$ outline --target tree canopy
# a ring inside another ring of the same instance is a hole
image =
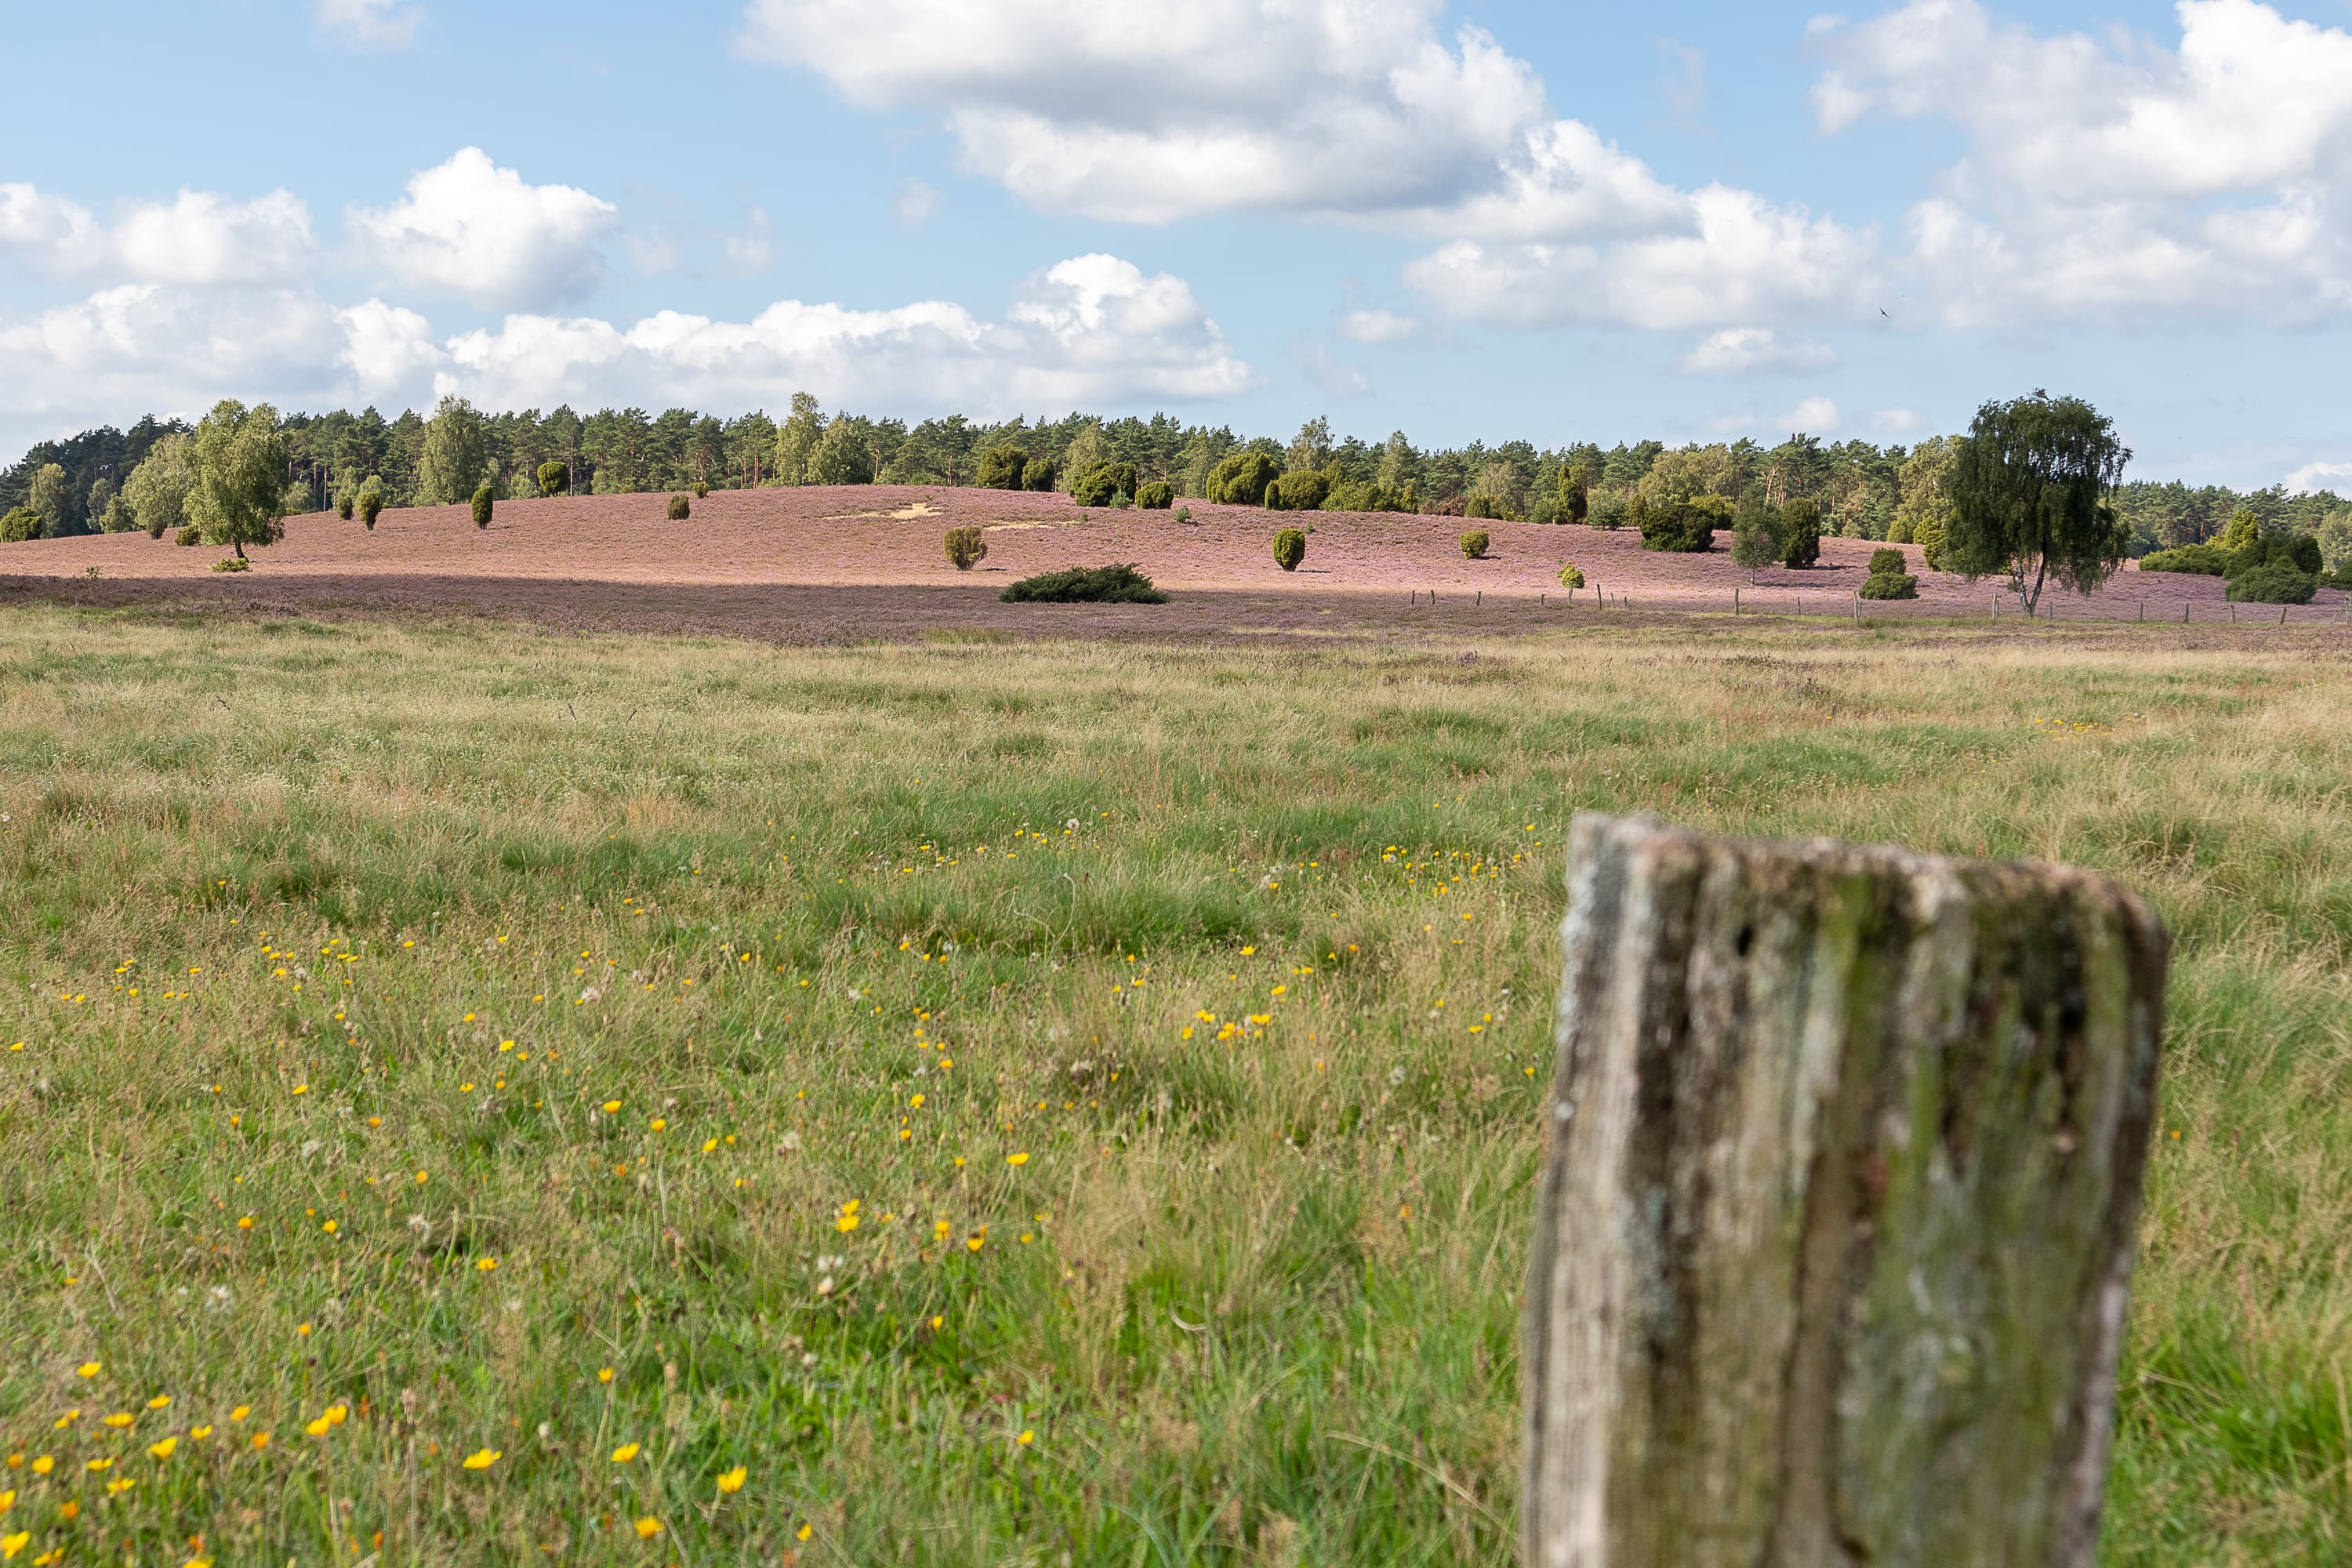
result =
[[[2083,399],[2038,391],[2026,397],[1980,406],[1967,435],[1957,442],[1948,485],[1950,509],[1942,552],[1948,568],[1971,577],[2006,573],[2032,615],[2048,578],[2079,592],[2094,591],[2119,566],[2126,552],[2129,531],[2117,517],[2111,501],[2131,454],[2119,441],[2109,420]]]
[[[244,558],[246,545],[266,546],[281,537],[286,447],[276,409],[264,403],[248,407],[236,400],[223,400],[198,424],[190,465],[193,479],[187,499],[187,514],[207,543],[230,546],[238,559]]]

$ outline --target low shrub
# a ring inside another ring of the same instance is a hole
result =
[[[1711,549],[1715,528],[1730,524],[1732,510],[1730,503],[1717,496],[1699,496],[1649,507],[1636,497],[1643,549],[1676,552],[1704,552]]]
[[[1611,494],[1604,494],[1591,500],[1588,515],[1590,527],[1614,531],[1622,528],[1627,521],[1629,508],[1625,497]]]
[[[958,571],[969,571],[987,554],[987,547],[982,530],[976,526],[961,526],[946,530],[944,536],[944,547],[947,559]]]
[[[999,596],[1003,602],[1160,604],[1169,597],[1129,563],[1092,568],[1076,568],[1024,578],[1007,586]]]
[[[1275,461],[1260,451],[1245,450],[1223,458],[1210,472],[1205,486],[1205,499],[1211,502],[1255,506],[1262,503],[1267,488],[1280,476]]]
[[[1137,481],[1136,468],[1130,463],[1106,463],[1097,466],[1074,481],[1071,494],[1073,500],[1081,507],[1101,507],[1114,504],[1116,498],[1122,494],[1132,497]]]
[[[1418,510],[1418,500],[1410,483],[1399,490],[1375,482],[1354,482],[1343,480],[1334,486],[1322,502],[1321,510],[1357,512],[1414,512]]]
[[[2237,574],[2230,583],[2227,593],[2228,601],[2285,605],[2297,605],[2311,602],[2319,584],[2318,574],[2299,571],[2290,559],[2273,559]]]
[[[1465,558],[1475,561],[1485,558],[1490,541],[1489,534],[1485,531],[1470,531],[1463,533],[1458,540],[1459,546]]]
[[[708,498],[709,487],[706,480],[698,479],[692,486],[692,492],[695,499],[700,500]]]
[[[44,531],[44,521],[41,515],[28,507],[17,506],[0,518],[0,542],[22,542],[40,538]]]
[[[1173,520],[1177,524],[1191,526],[1196,523],[1188,505],[1176,510]]]
[[[184,547],[192,547],[202,543],[202,535],[201,529],[193,523],[181,528],[174,535],[174,544]]]
[[[361,487],[356,499],[358,510],[365,528],[372,531],[384,505],[384,495],[379,479],[374,476],[371,476]]]
[[[1135,492],[1135,504],[1142,510],[1169,510],[1174,503],[1173,485],[1162,480],[1143,481]]]
[[[1586,585],[1585,574],[1572,562],[1562,565],[1557,577],[1563,587],[1571,590],[1580,589]]]
[[[240,573],[248,571],[251,564],[250,561],[242,557],[231,557],[216,560],[210,568],[215,573]]]
[[[1000,445],[984,448],[980,452],[974,483],[980,488],[1011,490],[1022,488],[1030,459],[1025,449],[1009,445]]]
[[[1885,536],[1889,544],[1902,544],[1916,542],[1915,531],[1916,527],[1915,521],[1907,517],[1898,517],[1889,524]]]
[[[354,516],[356,501],[354,491],[347,489],[339,494],[337,498],[336,509],[339,518],[343,521],[352,521]]]
[[[568,491],[570,478],[568,465],[561,461],[548,461],[538,466],[534,477],[541,497],[551,497]]]
[[[1021,488],[1033,492],[1048,492],[1054,489],[1057,475],[1056,467],[1051,459],[1042,457],[1029,458],[1021,472]]]
[[[1320,510],[1332,490],[1331,478],[1328,473],[1315,469],[1299,469],[1283,475],[1267,492],[1266,504],[1276,510]]]
[[[1818,562],[1821,533],[1819,508],[1815,502],[1806,498],[1795,498],[1783,503],[1780,510],[1780,524],[1778,531],[1781,564],[1792,568],[1810,567]]]
[[[1865,579],[1859,591],[1861,598],[1872,600],[1890,600],[1915,599],[1918,596],[1916,576],[1899,572],[1874,573]]]
[[[1915,541],[1921,547],[1923,563],[1931,570],[1945,571],[1944,551],[1948,542],[1948,531],[1940,513],[1932,513],[1918,523],[1915,531]]]
[[[682,521],[690,517],[690,504],[687,495],[680,493],[670,496],[667,503],[667,516],[669,521]]]
[[[1461,515],[1468,519],[1512,521],[1514,517],[1507,501],[1494,496],[1484,494],[1472,494],[1464,500]]]
[[[487,482],[478,487],[471,499],[471,518],[478,529],[487,529],[493,518],[493,490]]]
[[[1880,548],[1873,552],[1869,561],[1868,574],[1874,576],[1887,574],[1900,575],[1906,573],[1908,566],[1904,552],[1898,549]]]
[[[2192,542],[2170,549],[2156,551],[2139,559],[2139,571],[2212,575],[2224,575],[2228,563],[2221,552],[2206,542]]]
[[[1273,555],[1278,566],[1285,572],[1295,572],[1305,557],[1307,547],[1307,537],[1303,531],[1295,528],[1286,528],[1276,531],[1272,542]]]

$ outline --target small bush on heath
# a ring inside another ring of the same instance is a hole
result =
[[[944,547],[947,559],[958,571],[969,571],[987,554],[987,547],[982,530],[976,526],[961,526],[946,530],[944,536]]]
[[[42,515],[27,507],[20,506],[9,510],[5,517],[0,517],[0,542],[28,542],[42,537],[46,526]]]
[[[562,461],[550,461],[540,464],[535,471],[535,479],[541,497],[551,497],[567,491],[570,479],[568,466]]]
[[[1278,566],[1286,572],[1294,572],[1304,559],[1307,548],[1305,532],[1296,528],[1286,528],[1276,531],[1272,542],[1273,555]]]
[[[1020,488],[1034,492],[1049,492],[1054,489],[1057,475],[1056,465],[1048,458],[1037,457],[1029,458],[1021,470]]]
[[[1136,506],[1144,510],[1168,510],[1173,506],[1174,491],[1171,485],[1162,480],[1142,481],[1136,491],[1134,498]]]
[[[216,560],[210,568],[215,573],[238,573],[249,571],[251,563],[248,559],[241,557],[231,557]]]
[[[669,521],[683,521],[690,516],[690,504],[688,497],[682,493],[671,495],[667,503],[667,515]]]
[[[1165,604],[1167,596],[1132,565],[1119,564],[1095,568],[1076,568],[1022,579],[1007,586],[999,596],[1004,602]]]
[[[174,542],[178,545],[185,547],[193,547],[202,542],[202,535],[200,528],[194,524],[183,526],[174,535]]]
[[[1459,546],[1465,558],[1475,561],[1484,558],[1490,543],[1489,534],[1484,531],[1470,531],[1463,533],[1459,539]]]
[[[474,491],[471,500],[471,518],[478,529],[487,529],[493,518],[493,493],[491,486],[485,482]]]
[[[694,497],[698,500],[707,498],[709,489],[708,481],[698,479],[693,485],[692,489]]]
[[[1558,575],[1560,584],[1570,591],[1580,589],[1586,585],[1585,576],[1581,570],[1572,563],[1562,564]]]
[[[1895,573],[1874,573],[1867,577],[1858,591],[1862,598],[1872,600],[1916,599],[1917,595],[1917,578],[1907,574]]]
[[[2291,561],[2281,557],[2241,572],[2230,583],[2226,595],[2230,602],[2294,605],[2310,603],[2319,584],[2318,574],[2299,571]]]
[[[365,528],[372,531],[384,505],[384,495],[379,478],[372,475],[362,484],[356,497],[356,505]]]
[[[984,448],[980,452],[974,483],[980,488],[1006,490],[1023,488],[1026,471],[1032,461],[1024,449],[1017,447],[1000,445]]]
[[[1906,562],[1904,552],[1898,549],[1883,547],[1874,551],[1869,560],[1868,575],[1903,574],[1906,569]]]

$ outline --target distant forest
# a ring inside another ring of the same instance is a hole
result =
[[[1318,468],[1352,485],[1411,490],[1419,510],[1551,520],[1564,469],[1583,466],[1594,496],[1629,495],[1669,447],[1656,440],[1539,447],[1525,439],[1423,449],[1400,430],[1380,442],[1333,436],[1328,419],[1312,419],[1287,441],[1154,416],[1148,419],[1086,415],[988,425],[958,416],[917,423],[822,412],[801,394],[781,425],[761,411],[728,419],[677,407],[656,415],[639,409],[474,414],[495,495],[534,495],[534,472],[547,461],[567,464],[574,491],[602,494],[671,490],[700,481],[719,489],[797,482],[824,477],[944,487],[974,483],[982,450],[1010,445],[1053,462],[1060,489],[1102,462],[1132,463],[1141,477],[1167,480],[1181,496],[1201,497],[1213,467],[1234,453],[1255,448],[1287,471]],[[1825,531],[1878,540],[1929,499],[1949,464],[1949,438],[1882,447],[1862,440],[1826,442],[1802,433],[1769,448],[1748,439],[1699,449],[1717,488],[1734,498],[1758,488],[1769,502],[1807,496],[1820,504]],[[389,420],[372,408],[285,417],[289,513],[329,510],[337,495],[374,474],[393,506],[464,498],[423,494],[427,417],[411,409]],[[2137,479],[2122,486],[2118,506],[2132,530],[2132,554],[2216,538],[2240,509],[2253,511],[2265,531],[2342,535],[2352,523],[2352,504],[2330,492],[2289,495],[2279,486],[2252,491]],[[129,474],[159,440],[189,426],[148,416],[125,430],[109,426],[37,445],[0,476],[0,513],[26,503],[47,466],[62,468],[65,516],[48,520],[49,534],[93,531]],[[824,451],[856,458],[821,476],[809,458],[821,434]]]

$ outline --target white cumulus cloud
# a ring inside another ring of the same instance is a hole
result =
[[[457,296],[486,309],[540,309],[581,297],[593,289],[604,271],[602,246],[618,218],[615,205],[582,189],[561,184],[530,185],[515,169],[499,167],[479,147],[466,147],[442,164],[411,176],[404,199],[383,209],[351,209],[346,220],[362,259],[409,285]]]
[[[2292,493],[2301,494],[2325,490],[2340,494],[2352,489],[2352,462],[2317,461],[2305,465],[2287,476],[2283,482],[2285,489]]]
[[[2305,321],[2352,307],[2352,32],[2290,18],[2258,0],[2179,0],[2178,47],[2120,34],[2045,33],[1999,21],[1973,0],[1918,0],[1860,24],[1819,28],[1811,42],[1831,62],[1812,93],[1821,129],[1833,134],[1874,115],[1955,120],[1967,133],[1967,152],[1908,216],[1913,296],[1927,298],[1948,325],[1970,326],[2040,318],[2137,320],[2148,313]]]
[[[1748,326],[1723,329],[1706,337],[1682,359],[1680,368],[1688,374],[1722,375],[1822,369],[1835,363],[1836,352],[1827,344],[1787,338],[1772,328]]]
[[[114,281],[210,284],[282,282],[298,279],[310,269],[316,249],[310,212],[304,203],[281,188],[247,203],[234,202],[217,194],[183,189],[172,202],[126,202],[110,225],[78,203],[26,184],[0,184],[0,250],[23,256],[47,273],[63,277],[103,277]]]
[[[1336,335],[1346,341],[1366,344],[1377,344],[1396,342],[1410,336],[1419,325],[1413,317],[1381,309],[1356,309],[1343,313],[1335,328]]]

